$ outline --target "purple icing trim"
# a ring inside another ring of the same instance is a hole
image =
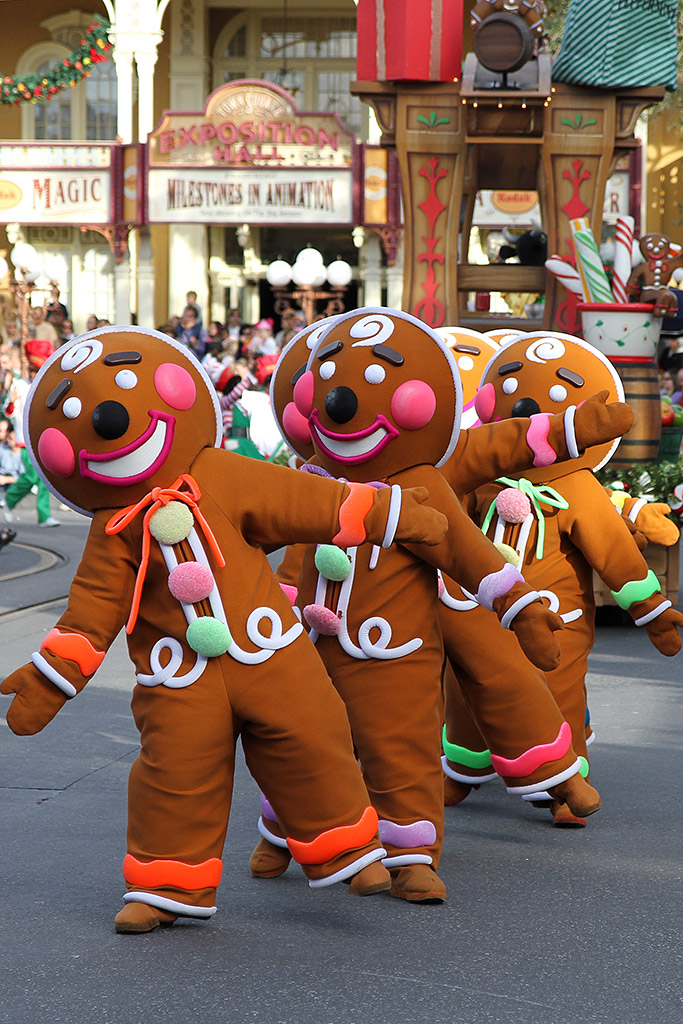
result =
[[[314,464],[309,464],[307,463],[300,467],[300,471],[303,472],[311,473],[331,479],[335,479],[331,474],[322,467]],[[379,490],[379,489],[391,487],[390,485],[381,481],[368,481],[367,485]],[[345,482],[346,482],[345,478],[339,478]]]
[[[517,582],[524,582],[524,578],[518,570],[509,562],[501,570],[487,575],[480,582],[476,597],[477,602],[489,610],[493,610],[493,602],[498,598],[507,594]]]
[[[402,849],[410,849],[431,845],[436,842],[437,835],[435,826],[432,822],[425,820],[418,821],[408,825],[399,825],[391,821],[379,819],[379,830],[380,842],[384,845],[390,845]]]
[[[261,793],[260,801],[261,807],[261,812],[266,819],[273,821],[277,821],[276,815],[271,805],[263,793]]]

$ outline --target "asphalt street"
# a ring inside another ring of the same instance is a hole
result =
[[[604,807],[583,830],[555,830],[548,815],[506,795],[502,784],[490,785],[446,813],[446,840],[440,872],[449,887],[444,906],[412,906],[383,894],[359,900],[340,885],[314,893],[295,866],[279,879],[253,880],[246,864],[257,837],[258,793],[240,758],[215,918],[206,923],[186,922],[142,936],[115,934],[112,923],[123,892],[121,864],[125,850],[127,774],[138,748],[129,705],[133,674],[120,636],[89,686],[38,737],[18,738],[0,724],[1,850],[0,1024],[225,1024],[681,1024],[683,1018],[681,951],[683,833],[677,791],[683,735],[682,658],[663,659],[634,626],[600,624],[588,682],[592,719],[597,738],[592,750],[592,779],[601,791]],[[83,546],[88,521],[53,506],[60,528],[38,530],[31,505],[18,506],[17,540],[0,552],[0,677],[26,661],[59,616]]]

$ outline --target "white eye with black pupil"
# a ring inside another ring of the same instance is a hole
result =
[[[334,375],[336,368],[336,364],[330,360],[322,363],[319,369],[320,378],[326,381],[330,379]]]
[[[515,393],[519,386],[519,382],[516,378],[512,377],[508,377],[503,381],[502,388],[503,392],[507,395],[511,395]]]
[[[133,389],[137,384],[138,380],[136,375],[132,370],[124,369],[118,372],[115,377],[115,382],[119,388],[126,390]]]
[[[65,416],[70,419],[75,419],[80,415],[82,408],[82,404],[80,399],[74,396],[72,396],[64,401],[62,407],[62,411]]]
[[[366,381],[371,384],[378,384],[385,380],[386,374],[385,368],[378,364],[371,364],[364,370],[364,376]]]

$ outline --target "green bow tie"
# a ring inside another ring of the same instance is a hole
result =
[[[536,548],[536,558],[540,560],[543,556],[545,533],[545,521],[541,503],[560,509],[569,509],[569,503],[553,488],[548,485],[535,485],[530,481],[524,478],[518,480],[509,478],[501,477],[496,482],[519,490],[528,497],[530,501],[538,520],[538,536]],[[481,527],[482,532],[486,534],[494,514],[497,500],[493,499]]]

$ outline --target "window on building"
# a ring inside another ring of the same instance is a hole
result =
[[[336,112],[349,130],[364,139],[367,133],[368,107],[349,93],[349,83],[356,78],[356,20],[353,14],[319,14],[294,15],[287,18],[256,10],[233,18],[218,35],[213,57],[214,78],[213,87],[242,78],[257,78],[277,84],[292,94],[299,109]]]

